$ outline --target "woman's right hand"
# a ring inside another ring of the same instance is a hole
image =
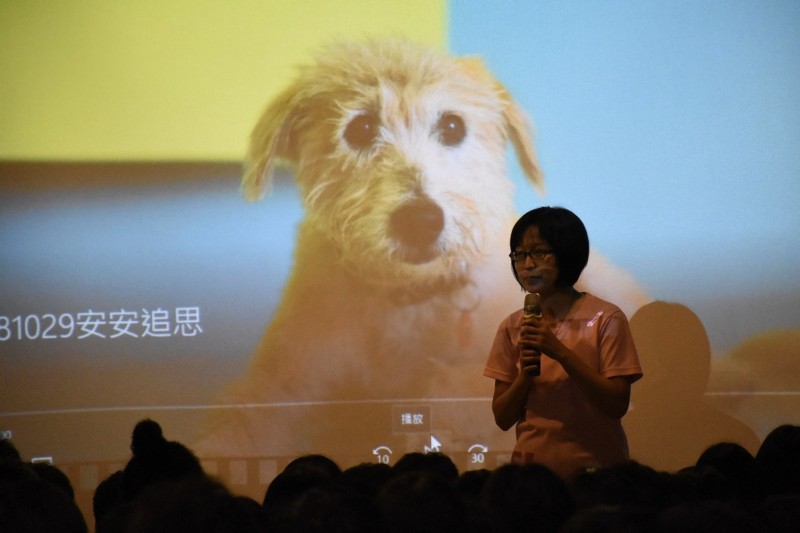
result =
[[[524,375],[528,377],[539,375],[541,362],[541,352],[531,349],[521,348],[520,365],[521,371],[520,375]]]
[[[541,317],[525,317],[520,332],[519,348],[520,350],[520,373],[528,377],[539,375],[541,366],[541,361],[542,353],[539,344],[539,339],[541,336],[541,331],[548,326]]]

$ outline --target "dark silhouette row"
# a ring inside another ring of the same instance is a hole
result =
[[[204,473],[196,456],[182,444],[165,439],[158,423],[146,419],[135,426],[132,439],[132,456],[125,468],[102,481],[95,491],[93,506],[96,533],[162,532],[257,533],[314,532],[369,533],[430,532],[505,533],[528,532],[565,533],[613,531],[627,533],[715,532],[736,533],[794,532],[800,530],[800,426],[786,425],[775,428],[765,439],[754,457],[740,444],[725,442],[707,448],[695,463],[675,472],[663,472],[631,460],[611,467],[580,471],[565,480],[542,465],[505,465],[492,470],[474,470],[460,473],[451,459],[443,454],[406,453],[394,466],[369,463],[344,469],[323,454],[297,457],[270,483],[261,502],[231,493],[224,485]],[[25,463],[10,441],[0,441],[0,531],[29,532],[87,532],[87,523],[76,506],[70,480],[54,465]]]

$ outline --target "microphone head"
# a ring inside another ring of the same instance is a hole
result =
[[[542,317],[542,311],[540,301],[540,295],[537,293],[526,293],[524,301],[523,316],[528,317],[533,316],[538,318]]]

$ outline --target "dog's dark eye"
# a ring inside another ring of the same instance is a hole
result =
[[[466,136],[466,128],[463,119],[458,115],[452,112],[448,112],[441,115],[436,127],[439,137],[440,142],[446,146],[454,146],[460,144]]]
[[[377,137],[379,132],[380,121],[377,116],[371,113],[363,113],[353,118],[347,125],[344,132],[344,138],[350,147],[357,150],[362,150],[371,146]]]

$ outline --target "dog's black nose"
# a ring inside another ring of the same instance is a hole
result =
[[[436,255],[433,246],[444,228],[444,215],[442,209],[435,203],[427,198],[419,198],[406,203],[393,213],[390,220],[390,234],[403,248],[403,260],[414,263],[422,263],[432,260]]]

